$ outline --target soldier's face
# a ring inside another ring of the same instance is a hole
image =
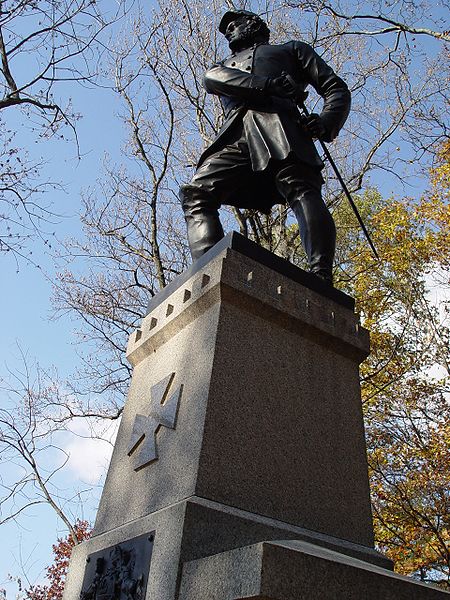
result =
[[[253,20],[248,17],[243,15],[232,21],[228,25],[225,32],[225,36],[229,43],[230,48],[232,48],[240,45],[244,42],[250,42],[253,38],[253,29],[251,26]]]

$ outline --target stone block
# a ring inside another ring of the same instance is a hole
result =
[[[370,561],[378,565],[389,566],[389,561],[372,549],[313,532],[278,521],[236,509],[200,498],[193,497],[94,537],[74,548],[65,589],[64,600],[79,600],[85,574],[88,558],[106,549],[110,552],[117,545],[130,544],[144,535],[152,536],[153,549],[147,568],[143,570],[144,576],[148,581],[146,599],[175,600],[180,582],[182,564],[266,540],[286,539],[310,541],[319,546],[341,552],[346,555]]]
[[[141,330],[130,338],[127,355],[135,369],[93,532],[97,535],[193,496],[200,497],[372,548],[373,538],[358,372],[358,364],[368,354],[368,335],[341,297],[330,298],[298,283],[292,275],[292,264],[287,275],[228,246],[188,277],[181,276],[142,322]],[[179,391],[176,419],[171,426],[155,420],[155,388],[167,381],[171,382],[160,398],[164,405]]]
[[[174,600],[176,592],[181,546],[185,516],[186,504],[180,503],[169,509],[155,512],[141,519],[93,537],[74,548],[72,554],[64,592],[63,600],[79,600],[83,582],[87,561],[91,555],[104,549],[113,547],[132,540],[146,534],[154,536],[152,555],[145,574],[148,579],[146,598],[149,600],[155,598],[159,600]]]
[[[185,599],[243,598],[244,588],[262,600],[257,571],[264,566],[270,579],[275,563],[293,578],[283,553],[290,552],[301,571],[304,560],[330,560],[339,578],[355,561],[370,573],[369,564],[390,568],[391,563],[374,550],[358,367],[369,351],[368,333],[359,324],[352,299],[234,233],[228,236],[153,299],[139,330],[131,334],[126,355],[134,368],[131,384],[100,504],[92,539],[75,548],[71,561],[64,600],[79,600],[86,571],[86,560],[106,556],[108,566],[116,560],[125,586],[139,577],[148,582],[146,599],[177,600],[180,581]],[[126,560],[120,561],[134,542],[145,545],[146,535],[152,544],[151,556],[137,560],[132,578]],[[212,571],[224,574],[229,559],[234,582],[231,586],[221,574],[211,588]]]
[[[423,584],[379,567],[345,555],[301,541],[285,541],[263,542],[190,562],[184,564],[178,600],[366,600],[450,600],[450,594],[432,586]]]

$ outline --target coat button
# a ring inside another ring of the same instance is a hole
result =
[[[248,71],[250,71],[251,70],[251,66],[247,66],[246,69]]]
[[[233,67],[237,64],[234,62],[232,62],[231,65]]]

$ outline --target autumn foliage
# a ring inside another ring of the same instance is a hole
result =
[[[75,541],[73,536],[70,534],[64,538],[60,539],[53,546],[54,562],[46,569],[47,577],[49,584],[32,586],[26,591],[26,600],[61,600],[63,596],[64,586],[72,550],[75,545]],[[74,526],[75,535],[78,543],[90,538],[91,534],[91,529],[89,523],[85,521],[78,520]]]
[[[340,247],[352,247],[351,256],[342,257],[341,286],[355,296],[363,323],[371,331],[371,354],[361,367],[362,396],[365,415],[375,532],[378,548],[392,559],[398,572],[449,587],[450,555],[450,407],[449,399],[450,347],[449,317],[450,267],[450,144],[446,143],[439,151],[437,163],[431,174],[431,190],[418,201],[406,198],[382,198],[375,190],[360,198],[360,207],[369,225],[382,260],[376,262],[355,228],[345,227],[352,218],[349,214],[341,215],[341,235],[354,238]],[[440,300],[433,300],[433,290],[439,290]]]

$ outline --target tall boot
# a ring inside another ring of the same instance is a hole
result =
[[[333,218],[319,195],[306,193],[292,203],[291,207],[298,221],[301,238],[303,246],[307,255],[310,271],[318,276],[328,284],[332,286],[333,282],[332,270],[335,252],[336,236],[336,230]]]
[[[224,237],[223,229],[219,217],[218,206],[213,199],[209,197],[200,190],[191,188],[187,186],[183,186],[180,190],[180,197],[187,227],[187,236],[193,262],[200,257]]]
[[[321,191],[323,179],[319,169],[302,163],[291,157],[281,165],[276,175],[276,185],[279,192],[291,207],[298,221],[302,243],[307,255],[310,271],[318,276],[332,286],[332,270],[335,251],[336,231],[333,219],[322,198]]]

